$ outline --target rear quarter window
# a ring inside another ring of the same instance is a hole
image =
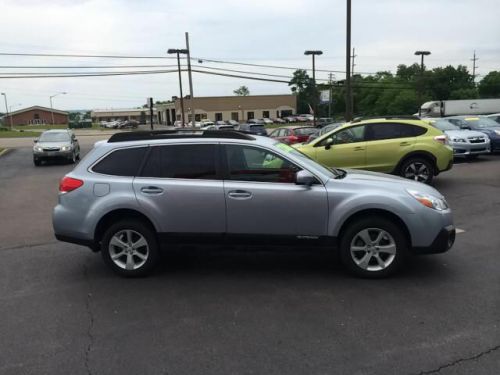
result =
[[[122,176],[128,176],[133,177],[137,175],[146,151],[147,147],[139,147],[135,148],[120,149],[113,151],[91,168],[93,172],[107,175]]]

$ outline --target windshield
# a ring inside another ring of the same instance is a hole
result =
[[[443,131],[450,130],[460,130],[460,127],[457,126],[453,124],[448,121],[444,120],[438,120],[433,123],[433,124],[435,127]]]
[[[319,134],[322,135],[327,133],[335,129],[341,125],[339,124],[329,124],[322,128]]]
[[[70,138],[68,134],[69,133],[57,132],[54,132],[50,133],[44,133],[40,136],[39,141],[40,142],[69,142]]]
[[[296,149],[286,144],[279,142],[272,144],[282,151],[295,157],[301,160],[307,164],[307,165],[311,165],[311,161],[314,167],[324,174],[330,177],[334,177],[342,174],[334,168],[328,168],[319,163],[307,155]]]
[[[483,117],[479,118],[467,118],[464,120],[475,127],[482,128],[499,127],[499,124],[495,121],[489,118]]]

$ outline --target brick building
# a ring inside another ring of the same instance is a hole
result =
[[[4,126],[34,125],[53,124],[51,123],[64,125],[68,123],[68,112],[39,106],[33,106],[31,107],[11,112],[3,117]]]

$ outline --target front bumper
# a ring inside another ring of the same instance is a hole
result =
[[[35,160],[58,158],[70,159],[71,158],[73,154],[73,150],[69,150],[67,151],[34,151],[33,156]]]
[[[456,231],[454,225],[449,225],[443,228],[442,228],[430,246],[422,247],[413,247],[414,254],[434,254],[443,253],[449,250],[453,245],[455,241]]]
[[[478,155],[490,153],[490,142],[478,143],[473,144],[473,143],[454,142],[449,144],[453,147],[453,152],[455,157],[460,156]]]

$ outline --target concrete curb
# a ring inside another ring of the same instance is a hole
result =
[[[10,148],[6,148],[2,151],[0,151],[0,157],[4,156],[5,155],[12,150]]]

